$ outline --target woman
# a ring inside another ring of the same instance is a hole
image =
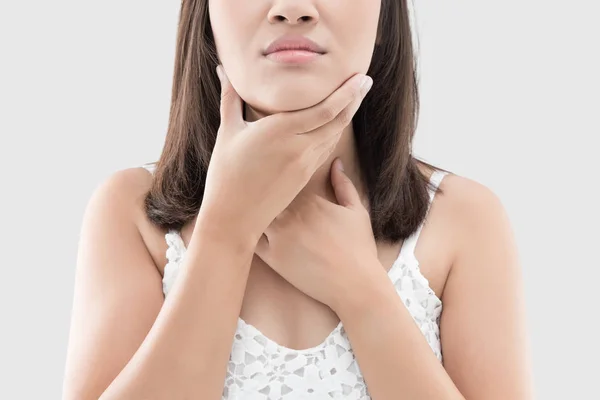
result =
[[[406,1],[353,0],[351,8],[346,2],[309,0],[295,1],[183,0],[180,18],[170,124],[159,162],[117,172],[97,188],[87,208],[82,228],[64,391],[64,399],[520,399],[531,398],[518,257],[509,223],[499,199],[485,186],[416,160],[411,154],[411,140],[415,130],[419,99]]]

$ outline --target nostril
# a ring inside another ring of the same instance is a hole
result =
[[[289,21],[293,21],[293,18],[287,18],[286,16],[279,14],[280,15],[275,15],[271,17],[272,22],[273,21],[280,22]],[[316,19],[312,16],[308,15],[303,15],[305,16],[298,17],[296,20],[297,23],[304,23],[312,21]]]

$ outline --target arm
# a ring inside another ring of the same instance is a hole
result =
[[[78,256],[73,310],[62,399],[176,399],[190,398],[221,399],[227,365],[253,251],[240,236],[226,238],[224,231],[210,230],[209,220],[199,217],[180,274],[168,297],[164,300],[160,276],[134,222],[134,215],[140,217],[134,202],[144,198],[139,175],[147,172],[133,170],[119,171],[96,190],[87,207],[82,227]]]
[[[459,237],[459,248],[444,290],[441,323],[441,335],[444,363],[442,367],[404,306],[390,281],[379,274],[360,299],[354,299],[341,317],[374,400],[399,399],[504,399],[523,400],[532,398],[532,394],[525,324],[521,277],[517,251],[509,221],[502,205],[493,193],[481,185],[468,181],[460,183],[460,193],[468,193],[465,200],[453,210],[464,228]],[[384,270],[379,266],[373,270]]]

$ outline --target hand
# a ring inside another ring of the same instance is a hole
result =
[[[335,166],[340,160],[336,159],[331,170],[331,179],[338,204],[333,203],[315,194],[301,194],[270,224],[259,241],[255,252],[264,262],[295,287],[309,296],[327,305],[338,314],[341,306],[356,291],[380,278],[383,267],[380,272],[376,267],[379,263],[376,244],[373,234],[370,217],[354,185],[347,175]]]
[[[207,173],[201,212],[209,212],[221,224],[227,224],[233,229],[251,234],[257,241],[272,220],[287,207],[307,183],[318,168],[328,159],[335,147],[343,130],[352,120],[364,97],[370,88],[370,83],[360,87],[364,77],[367,83],[372,82],[371,78],[357,73],[318,105],[303,110],[273,114],[254,122],[243,121],[242,110],[243,103],[220,65],[218,69],[221,80],[221,123]]]

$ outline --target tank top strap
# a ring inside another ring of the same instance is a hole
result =
[[[156,166],[156,162],[149,162],[151,163],[146,163],[139,166],[145,169],[152,174],[154,173]]]
[[[415,251],[418,240],[426,219],[428,217],[430,208],[436,193],[436,190],[429,188],[429,202],[425,220],[422,222],[418,228],[412,235],[405,239],[400,254],[408,254],[415,258]],[[430,182],[435,189],[438,188],[444,176],[449,173],[445,171],[435,170],[432,174],[430,178]]]

